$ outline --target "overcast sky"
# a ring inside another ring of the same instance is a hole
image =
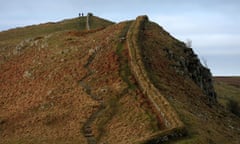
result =
[[[150,20],[156,22],[175,37],[182,41],[186,41],[188,39],[192,39],[192,46],[194,50],[199,56],[200,59],[205,59],[213,74],[216,75],[240,75],[240,0],[147,0],[121,0],[119,1],[107,0],[31,0],[0,0],[1,3],[0,8],[0,31],[27,25],[43,23],[51,21],[58,21],[63,19],[77,17],[79,12],[91,12],[95,15],[117,22],[124,20],[134,19],[137,15],[148,15]]]

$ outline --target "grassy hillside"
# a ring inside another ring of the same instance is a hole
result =
[[[239,124],[240,119],[234,116],[227,111],[226,111],[218,105],[215,105],[211,107],[207,104],[206,96],[203,92],[198,85],[197,85],[188,77],[183,75],[176,70],[176,66],[178,66],[179,61],[169,58],[169,55],[166,49],[171,50],[174,58],[178,57],[183,58],[188,56],[184,52],[185,49],[189,49],[183,43],[170,36],[170,34],[165,31],[155,23],[147,23],[144,28],[142,28],[143,31],[139,41],[139,45],[141,45],[142,51],[142,60],[145,64],[145,67],[148,72],[149,77],[153,83],[160,91],[170,102],[175,108],[187,128],[188,134],[187,138],[180,140],[169,142],[172,143],[180,144],[191,143],[203,144],[208,143],[223,143],[221,144],[230,143],[239,143],[240,125]]]
[[[12,29],[7,31],[0,32],[0,63],[6,59],[7,57],[11,56],[13,52],[18,50],[20,48],[17,46],[22,46],[26,42],[33,40],[33,41],[44,37],[49,36],[57,32],[70,31],[86,31],[86,17],[79,17],[81,18],[76,18],[72,19],[64,20],[60,22],[54,23],[49,22],[49,23],[37,25],[29,26],[21,28]],[[113,24],[113,22],[112,22],[98,18],[99,17],[92,16],[90,20],[91,25],[91,29],[100,29],[108,26]]]
[[[214,78],[215,84],[215,88],[218,95],[218,99],[219,103],[223,105],[226,109],[229,109],[230,101],[236,102],[239,105],[237,109],[238,109],[239,113],[238,115],[240,116],[240,77],[216,77]]]
[[[69,19],[58,22],[55,23],[51,22],[44,24],[28,26],[26,27],[13,29],[6,31],[0,33],[0,41],[10,40],[15,39],[22,39],[36,37],[38,36],[50,34],[56,32],[71,30],[78,30],[83,31],[81,30],[86,30],[86,17],[81,17],[77,18]],[[113,24],[113,22],[112,22],[98,18],[98,17],[93,16],[90,20],[91,24],[91,29],[95,29],[103,27],[106,27]]]
[[[34,143],[39,144],[43,143],[60,144],[70,143],[83,144],[105,143],[114,144],[132,144],[144,140],[148,140],[165,130],[167,126],[165,117],[157,115],[162,111],[155,112],[148,98],[148,90],[155,86],[161,93],[162,98],[158,95],[151,95],[158,101],[159,107],[164,108],[166,116],[174,120],[168,119],[171,123],[177,120],[172,111],[167,114],[167,108],[173,107],[186,126],[187,134],[183,137],[183,133],[168,133],[169,137],[163,136],[164,143],[178,143],[183,144],[192,143],[201,144],[212,143],[220,143],[239,144],[240,128],[239,118],[231,114],[218,104],[209,107],[205,95],[200,87],[191,79],[182,75],[175,71],[174,66],[179,62],[173,59],[169,59],[165,49],[171,50],[174,55],[180,57],[186,57],[183,51],[185,47],[184,43],[178,41],[156,24],[148,21],[141,28],[135,31],[140,31],[140,35],[135,35],[133,41],[138,45],[141,56],[134,61],[142,61],[148,77],[151,81],[148,83],[149,89],[140,86],[140,79],[134,75],[131,63],[129,39],[128,35],[134,21],[127,21],[116,24],[94,16],[90,19],[90,30],[86,30],[86,17],[71,19],[56,23],[50,23],[14,29],[0,33],[0,144],[29,144]],[[221,84],[220,88],[225,92],[229,88]],[[160,101],[164,99],[169,101]]]
[[[95,17],[91,17],[91,28],[96,28],[89,31],[81,30],[73,26],[78,19],[62,22],[55,24],[46,24],[8,31],[0,34],[1,35],[7,34],[17,41],[14,42],[8,39],[2,40],[2,44],[10,43],[13,49],[9,49],[1,46],[1,54],[10,53],[0,64],[0,135],[2,144],[29,143],[88,143],[95,141],[113,143],[131,143],[143,137],[147,137],[159,129],[157,120],[144,98],[129,70],[128,61],[128,55],[126,43],[120,39],[125,36],[130,23],[126,22],[102,28],[105,25],[110,23]],[[53,25],[60,28],[65,23],[70,23],[66,29],[56,30]],[[37,31],[46,27],[50,28],[44,32]],[[21,31],[18,36],[14,36],[14,31]],[[21,39],[23,41],[22,45],[16,42]]]

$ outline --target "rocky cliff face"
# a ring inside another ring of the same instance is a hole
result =
[[[198,57],[191,48],[190,48],[184,43],[176,39],[167,32],[162,28],[153,23],[149,23],[144,27],[142,29],[142,35],[138,38],[140,39],[139,43],[143,42],[142,46],[142,56],[145,63],[145,67],[149,70],[149,77],[151,77],[152,81],[156,81],[154,85],[159,85],[158,87],[164,89],[164,86],[159,86],[162,84],[157,84],[165,78],[160,75],[166,75],[166,70],[164,73],[163,69],[173,69],[174,73],[171,73],[171,77],[174,77],[176,74],[182,77],[191,79],[195,84],[199,86],[207,97],[208,104],[211,105],[217,102],[216,95],[215,91],[213,87],[212,75],[209,69],[203,66],[200,61]],[[151,75],[158,75],[155,78]],[[160,78],[157,80],[156,78]]]
[[[194,81],[204,92],[208,97],[208,104],[212,105],[213,104],[217,102],[216,97],[216,93],[213,86],[212,73],[211,75],[210,69],[207,68],[202,65],[198,57],[193,51],[191,48],[189,48],[182,43],[179,43],[180,48],[176,48],[181,51],[178,53],[174,53],[172,50],[166,49],[165,50],[167,54],[168,59],[172,60],[175,62],[172,66],[178,74],[188,77]]]

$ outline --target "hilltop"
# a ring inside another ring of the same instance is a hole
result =
[[[66,20],[56,23],[48,23],[9,30],[0,33],[0,143],[79,143],[84,144],[107,143],[125,144],[140,143],[197,143],[201,144],[210,143],[227,143],[238,144],[240,140],[240,119],[222,107],[217,101],[217,96],[213,86],[212,77],[209,69],[202,66],[196,54],[182,42],[174,38],[160,26],[150,20],[145,16],[141,16],[134,20],[116,23],[94,16],[90,15],[86,17],[82,17]]]

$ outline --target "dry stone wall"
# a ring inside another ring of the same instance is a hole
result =
[[[142,61],[139,45],[138,41],[141,31],[144,27],[145,22],[149,22],[147,16],[140,16],[133,22],[128,32],[127,37],[128,48],[130,57],[130,62],[131,70],[144,94],[145,94],[152,105],[153,108],[157,115],[161,117],[164,122],[166,129],[156,134],[156,140],[160,140],[161,141],[165,139],[165,140],[172,136],[177,135],[179,134],[175,134],[184,129],[184,125],[180,119],[175,111],[167,100],[152,83],[148,77],[146,70]],[[149,138],[151,140],[155,139],[154,136]],[[150,140],[145,140],[148,141]]]
[[[91,18],[92,14],[88,13],[86,19],[87,17],[86,24],[86,29],[89,30],[90,30],[90,21],[89,23],[90,20],[90,16]]]

